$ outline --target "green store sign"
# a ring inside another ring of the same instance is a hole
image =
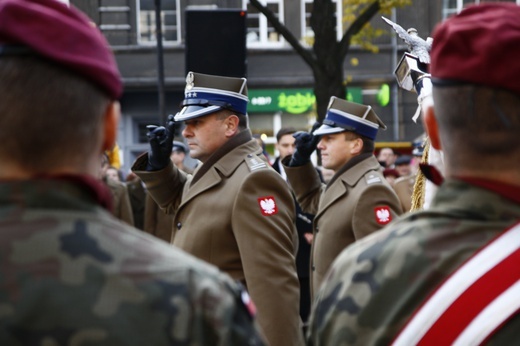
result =
[[[248,112],[274,112],[281,111],[293,114],[300,114],[308,112],[315,104],[316,98],[311,89],[259,89],[255,90],[249,90],[249,96],[250,102],[248,106]],[[348,87],[347,100],[359,103],[362,103],[362,88]]]

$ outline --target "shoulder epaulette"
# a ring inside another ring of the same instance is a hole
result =
[[[382,183],[382,179],[377,175],[373,173],[368,173],[370,174],[365,175],[365,179],[368,186],[369,185],[377,183]]]
[[[254,171],[259,169],[266,168],[269,166],[262,160],[255,155],[249,153],[246,157],[245,161],[250,171]]]

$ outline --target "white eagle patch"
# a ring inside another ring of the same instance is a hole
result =
[[[272,196],[265,196],[267,197],[262,197],[258,198],[258,201],[262,215],[267,216],[269,216],[274,215],[278,213],[278,209],[275,200],[276,199]]]
[[[376,218],[376,222],[379,224],[384,225],[389,223],[392,219],[392,218],[389,207],[387,206],[378,206],[380,207],[375,207],[374,210]]]

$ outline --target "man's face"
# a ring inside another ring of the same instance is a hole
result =
[[[406,176],[410,174],[411,173],[411,169],[410,164],[401,164],[395,166],[395,170],[399,173],[399,176]]]
[[[185,158],[185,154],[181,151],[179,151],[175,150],[174,152],[173,150],[170,156],[171,161],[176,165],[182,164]]]
[[[386,167],[390,167],[395,162],[396,156],[391,148],[382,148],[379,153],[377,160],[381,162],[385,162],[386,166]]]
[[[219,148],[226,142],[228,138],[226,134],[227,127],[225,119],[218,119],[216,113],[215,113],[185,121],[185,127],[181,134],[186,138],[190,151],[190,156],[204,162]]]
[[[361,139],[348,136],[343,132],[342,133],[328,134],[322,136],[317,147],[321,152],[321,156],[322,166],[335,172],[348,162],[355,155],[351,154],[355,144],[355,141],[359,141]],[[353,139],[346,139],[351,138]]]
[[[286,134],[281,137],[279,141],[276,145],[276,147],[280,154],[280,158],[282,159],[293,154],[295,150],[295,139],[292,134]]]

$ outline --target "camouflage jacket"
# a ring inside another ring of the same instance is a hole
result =
[[[503,197],[496,193],[459,180],[448,180],[440,187],[430,209],[407,215],[378,232],[359,241],[342,252],[335,262],[318,294],[310,321],[308,340],[308,345],[389,345],[414,312],[439,284],[479,249],[500,233],[520,221],[520,203]],[[489,341],[494,344],[507,345],[520,341],[520,315],[516,315],[503,326]]]
[[[264,344],[255,321],[243,301],[243,292],[233,281],[213,267],[148,235],[120,222],[98,204],[95,194],[100,188],[97,183],[85,176],[67,179],[46,179],[18,182],[0,182],[0,345],[260,345]]]

